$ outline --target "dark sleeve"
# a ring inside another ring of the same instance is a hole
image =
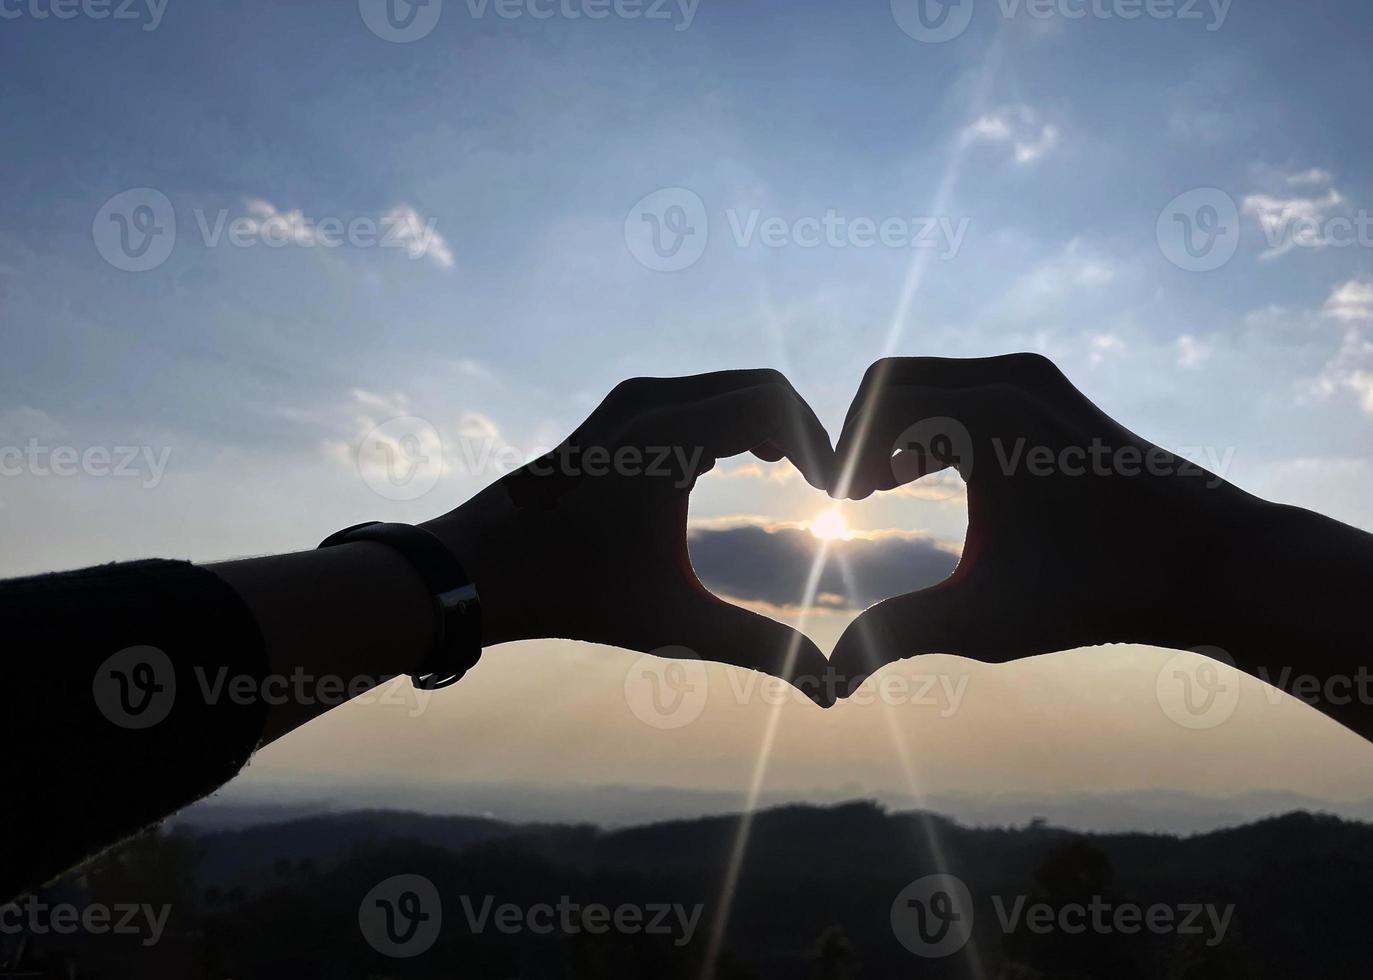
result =
[[[267,709],[258,693],[267,670],[263,639],[240,596],[214,574],[185,562],[149,560],[0,582],[0,628],[3,632],[5,741],[0,770],[5,799],[0,818],[0,902],[41,884],[102,849],[216,789],[239,771],[257,744]]]

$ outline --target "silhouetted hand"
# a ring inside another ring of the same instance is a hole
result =
[[[553,452],[493,484],[463,506],[426,526],[452,547],[482,595],[485,645],[514,639],[552,637],[592,641],[650,653],[666,646],[685,646],[703,658],[761,670],[796,683],[823,705],[832,698],[819,690],[826,660],[810,640],[785,625],[717,599],[697,580],[688,557],[686,531],[689,493],[697,477],[711,468],[717,459],[751,451],[767,460],[789,459],[813,486],[826,489],[832,481],[833,450],[815,414],[778,371],[760,370],[723,372],[675,379],[634,379],[618,385],[574,434]]]
[[[956,654],[993,662],[1106,642],[1139,642],[1178,647],[1208,642],[1216,618],[1231,610],[1217,601],[1218,591],[1233,588],[1236,543],[1254,532],[1272,506],[1239,490],[1198,466],[1145,441],[1110,419],[1080,393],[1049,360],[1037,354],[1018,354],[982,359],[905,358],[879,361],[870,368],[848,414],[836,453],[843,469],[834,494],[859,499],[953,465],[967,482],[969,528],[963,556],[951,578],[935,587],[882,601],[864,612],[843,634],[830,660],[849,690],[886,662],[923,653]]]

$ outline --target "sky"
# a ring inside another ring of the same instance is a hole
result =
[[[883,354],[966,356],[1040,350],[1118,422],[1255,492],[1373,530],[1373,191],[1363,165],[1373,154],[1363,101],[1373,85],[1366,47],[1373,11],[1360,1],[1022,0],[743,3],[714,0],[361,0],[357,3],[0,0],[0,338],[0,574],[14,575],[152,555],[207,560],[309,548],[335,528],[368,519],[420,521],[445,511],[568,433],[620,379],[771,365],[785,372],[835,435],[866,365]],[[1076,651],[997,668],[936,656],[889,667],[893,691],[822,714],[731,668],[689,664],[704,698],[664,725],[637,654],[564,641],[495,647],[464,683],[429,700],[347,705],[258,755],[237,785],[314,787],[334,780],[621,784],[791,796],[1176,790],[1219,796],[1279,788],[1341,801],[1373,798],[1373,748],[1304,706],[1246,678],[1223,720],[1187,728],[1159,684],[1174,654],[1129,646]],[[693,552],[706,584],[795,623],[792,566],[816,546],[806,525],[830,504],[785,465],[737,459],[703,479],[692,497]],[[878,592],[936,582],[955,561],[967,521],[961,488],[944,480],[844,508]],[[825,650],[872,594],[847,595],[834,582],[804,624]],[[389,478],[380,445],[419,462],[401,486]],[[728,559],[742,544],[779,575],[747,575]]]

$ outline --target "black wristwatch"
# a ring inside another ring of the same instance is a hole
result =
[[[371,541],[387,545],[402,554],[423,578],[433,598],[436,615],[436,647],[411,677],[415,687],[424,690],[439,689],[455,683],[478,662],[482,651],[481,606],[476,586],[447,547],[430,532],[414,525],[374,522],[355,525],[331,534],[318,547],[325,548],[360,541]]]

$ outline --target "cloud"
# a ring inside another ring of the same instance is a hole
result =
[[[427,257],[442,268],[453,268],[454,256],[447,242],[435,227],[433,219],[423,219],[412,206],[403,203],[385,214],[382,223],[393,236],[393,240],[404,246],[411,258]]]
[[[1058,129],[1054,125],[1040,122],[1037,113],[1025,106],[1011,106],[980,117],[963,131],[963,139],[967,142],[1011,143],[1016,163],[1024,165],[1036,161],[1054,147],[1058,141]]]
[[[1373,415],[1373,371],[1353,370],[1344,378],[1345,384],[1357,397],[1361,408],[1366,414]],[[1369,351],[1366,346],[1364,352],[1366,355]]]
[[[1080,239],[1075,238],[1068,241],[1059,251],[1040,260],[1017,280],[1009,291],[1008,298],[1014,309],[1037,308],[1043,304],[1060,302],[1080,296],[1084,289],[1098,289],[1112,283],[1116,278],[1116,270],[1110,259],[1094,250]]]
[[[704,527],[695,522],[689,533],[690,558],[700,580],[718,594],[744,601],[754,601],[776,606],[795,606],[801,602],[810,570],[821,542],[808,531],[794,526],[753,523],[728,527]],[[957,562],[956,549],[925,534],[890,531],[828,542],[828,559],[818,585],[817,604],[836,609],[861,609],[881,599],[937,584],[952,572]],[[852,588],[844,573],[845,563],[852,574]]]
[[[1318,381],[1319,391],[1329,394],[1340,388],[1346,389],[1355,395],[1364,414],[1373,415],[1373,345],[1364,332],[1351,327],[1346,333],[1340,350],[1327,366]]]
[[[374,409],[392,417],[408,414],[409,410],[409,404],[408,399],[403,393],[381,394],[358,388],[354,388],[349,391],[355,405],[367,409]]]
[[[248,214],[242,218],[241,233],[274,248],[289,245],[334,248],[344,244],[403,248],[412,259],[427,258],[442,268],[453,268],[454,256],[449,244],[437,230],[433,219],[425,219],[411,205],[403,203],[386,212],[379,221],[366,217],[347,222],[337,219],[318,221],[305,215],[301,209],[281,210],[265,199],[251,198],[243,201]]]
[[[1204,342],[1189,334],[1178,336],[1176,343],[1178,368],[1193,370],[1200,368],[1212,354],[1212,347]]]
[[[1356,280],[1351,280],[1337,287],[1327,300],[1324,309],[1326,315],[1345,322],[1365,323],[1373,319],[1373,283]]]
[[[1318,167],[1285,177],[1285,184],[1296,187],[1326,188],[1323,195],[1316,197],[1286,197],[1264,194],[1250,194],[1243,199],[1242,212],[1255,216],[1266,237],[1268,248],[1258,257],[1262,260],[1273,260],[1297,247],[1324,248],[1328,243],[1322,226],[1332,210],[1346,201],[1337,189],[1330,185],[1331,175]]]
[[[24,444],[33,438],[41,442],[61,438],[66,428],[46,412],[29,406],[20,405],[9,408],[0,409],[0,442],[11,446]]]
[[[473,358],[457,358],[451,362],[453,369],[459,374],[495,384],[499,383],[499,379],[495,372],[486,364]]]
[[[350,403],[338,413],[348,421],[340,420],[334,427],[348,435],[324,439],[320,445],[324,455],[343,465],[364,467],[389,454],[403,459],[412,454],[415,446],[421,444],[425,454],[441,453],[442,449],[437,433],[421,419],[415,425],[394,425],[395,433],[385,427],[394,420],[412,417],[409,399],[402,393],[380,393],[354,387],[350,392]],[[364,441],[379,452],[369,454],[361,452]],[[401,440],[408,435],[411,441],[402,447]]]
[[[800,476],[800,472],[785,458],[775,463],[746,462],[731,464],[719,463],[705,475],[705,479],[735,479],[764,480],[781,483],[789,483]]]
[[[1093,367],[1097,367],[1104,363],[1107,359],[1124,353],[1127,348],[1125,341],[1117,335],[1110,333],[1097,333],[1088,338],[1089,351],[1088,356],[1088,362]]]
[[[1321,307],[1301,309],[1272,305],[1246,313],[1243,323],[1254,340],[1286,360],[1324,358],[1324,366],[1312,373],[1305,372],[1299,399],[1313,397],[1329,399],[1342,394],[1352,394],[1363,413],[1373,418],[1373,280],[1351,279],[1334,286]],[[1338,338],[1338,347],[1333,344],[1332,335]]]
[[[475,411],[462,411],[454,418],[448,412],[421,414],[403,392],[381,393],[354,387],[346,404],[329,409],[319,421],[331,431],[319,444],[324,457],[351,469],[355,468],[365,476],[382,479],[394,461],[421,461],[439,478],[473,478],[485,483],[504,476],[552,448],[547,446],[516,445],[490,415]]]
[[[1323,309],[1325,316],[1342,323],[1344,331],[1340,349],[1327,365],[1316,383],[1317,391],[1328,396],[1341,389],[1353,392],[1364,414],[1373,415],[1373,283],[1359,280],[1350,280],[1334,288]]]
[[[262,199],[249,199],[244,202],[250,215],[244,220],[244,233],[271,245],[290,244],[313,246],[317,240],[315,223],[304,216],[303,210],[298,209],[282,212],[269,202]]]
[[[1305,171],[1287,176],[1286,182],[1293,186],[1319,186],[1331,183],[1333,178],[1329,172],[1319,168],[1312,168]]]

